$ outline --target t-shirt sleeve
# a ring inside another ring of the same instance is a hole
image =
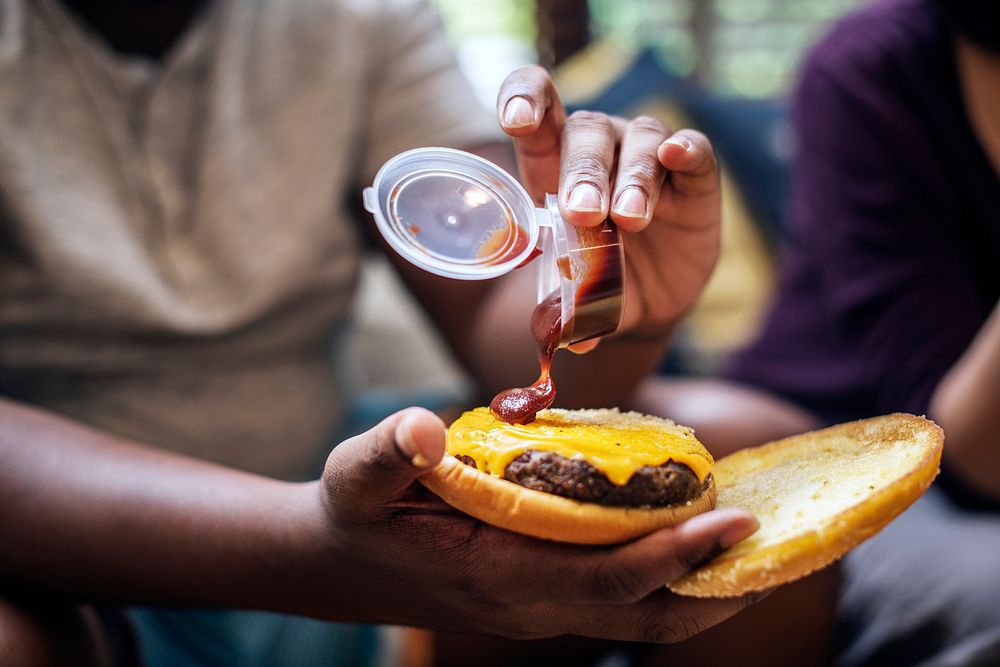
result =
[[[379,41],[371,47],[375,55],[370,73],[368,109],[369,113],[365,144],[362,148],[364,176],[370,179],[384,162],[399,152],[419,146],[443,146],[457,148],[504,140],[493,111],[487,110],[477,100],[470,85],[461,72],[439,16],[426,2],[418,0],[394,0],[388,2],[372,33]]]
[[[953,222],[956,216],[945,195],[936,145],[948,138],[928,132],[920,117],[875,72],[852,70],[850,66],[830,68],[813,59],[805,71],[792,106],[798,141],[791,211],[792,230],[819,266],[823,307],[841,345],[864,361],[862,385],[871,388],[873,407],[881,412],[897,410],[925,413],[934,388],[973,338],[984,316],[972,272]]]

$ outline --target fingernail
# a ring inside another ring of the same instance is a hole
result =
[[[568,208],[578,212],[599,212],[603,210],[601,198],[601,194],[597,188],[591,184],[587,183],[581,183],[573,188],[568,199]]]
[[[675,137],[671,137],[664,141],[664,144],[668,144],[677,146],[681,148],[686,152],[688,152],[692,149],[693,145],[690,140],[686,139],[682,137]]]
[[[507,103],[504,110],[503,121],[505,127],[515,129],[532,125],[534,121],[534,112],[530,101],[523,97],[519,96],[514,96]]]
[[[615,206],[615,212],[628,217],[641,218],[645,218],[647,205],[647,200],[645,195],[639,187],[629,187],[620,193]]]
[[[413,434],[413,418],[409,416],[403,418],[397,426],[396,431],[396,443],[399,448],[415,467],[423,468],[428,466],[430,462],[426,455],[421,452],[417,444]]]

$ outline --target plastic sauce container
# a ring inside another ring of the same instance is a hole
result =
[[[624,299],[624,256],[617,228],[609,221],[592,228],[577,228],[565,222],[559,213],[556,195],[546,195],[546,206],[536,208],[526,191],[512,176],[489,161],[467,152],[444,148],[419,148],[396,155],[380,168],[372,186],[363,189],[364,207],[372,213],[380,231],[392,248],[411,263],[437,275],[460,280],[478,280],[499,277],[535,259],[538,266],[537,303],[558,299],[561,303],[561,328],[559,348],[615,332],[620,324]]]

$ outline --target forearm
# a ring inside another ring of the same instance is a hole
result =
[[[938,386],[933,395],[930,408],[931,417],[944,429],[947,439],[944,455],[945,462],[957,476],[975,490],[991,498],[1000,499],[1000,373],[1000,305],[998,305],[969,348]]]
[[[603,339],[598,348],[584,355],[564,354],[561,362],[557,361],[555,367],[560,395],[558,405],[568,407],[623,407],[642,381],[658,368],[666,351],[669,336],[666,331],[658,334],[640,333],[627,333]]]
[[[29,589],[79,599],[151,603],[269,608],[280,608],[286,567],[301,547],[302,535],[314,532],[306,505],[319,496],[304,485],[287,484],[129,443],[41,411],[2,401],[0,414],[0,587]]]
[[[754,446],[814,429],[821,425],[818,419],[800,407],[761,389],[716,378],[699,378],[685,379],[660,377],[645,380],[629,405],[639,411],[670,418],[693,428],[701,441],[717,459],[744,448]]]

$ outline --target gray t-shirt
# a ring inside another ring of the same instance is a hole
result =
[[[123,436],[184,453],[275,476],[298,476],[326,446],[340,414],[330,350],[332,333],[343,323],[357,276],[360,234],[342,204],[391,155],[417,145],[471,146],[498,138],[494,118],[478,105],[456,66],[435,12],[416,0],[217,0],[195,22],[160,64],[118,55],[55,0],[0,0],[0,391]]]

